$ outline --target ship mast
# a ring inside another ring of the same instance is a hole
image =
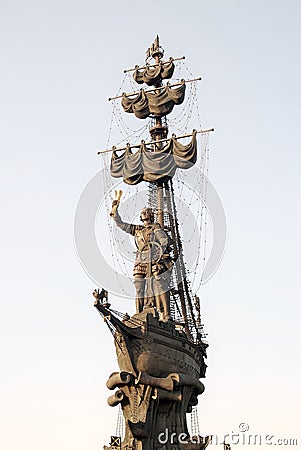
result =
[[[149,129],[151,138],[157,144],[153,147],[155,150],[162,148],[162,144],[161,140],[167,137],[168,131],[167,121],[165,116],[164,119],[165,124],[163,127],[161,115],[160,117],[155,117],[155,121],[154,125]],[[163,183],[158,181],[157,186],[157,220],[163,228],[164,226],[164,213],[163,190]],[[155,60],[157,64],[160,64],[161,59],[163,58],[164,52],[162,48],[160,48],[159,41],[159,36],[157,35],[155,40],[152,46],[147,50],[147,54]],[[161,78],[156,84],[154,88],[160,88],[163,84]]]
[[[191,325],[196,330],[197,328],[192,310],[191,294],[187,280],[187,276],[186,269],[183,257],[183,248],[180,234],[173,188],[172,180],[171,178],[165,182],[160,180],[154,183],[150,188],[150,200],[151,206],[154,206],[154,197],[156,198],[157,220],[163,228],[167,229],[171,235],[173,246],[174,260],[176,261],[174,278],[173,282],[174,286],[171,292],[172,296],[171,301],[171,310],[178,308],[181,312],[184,328],[187,335],[192,338],[197,338],[197,336],[191,336]],[[156,143],[153,147],[154,151],[161,149],[163,145],[162,140],[166,138],[168,134],[168,126],[166,116],[153,118],[154,122],[149,131],[152,141]],[[155,40],[151,47],[147,50],[148,57],[152,57],[159,65],[165,51],[159,46],[159,36],[157,35]],[[158,88],[163,86],[162,79],[154,86]],[[180,301],[181,308],[177,305]]]
[[[156,220],[170,237],[171,254],[174,264],[169,290],[171,313],[172,318],[183,327],[188,338],[193,342],[202,345],[202,332],[201,325],[197,322],[195,308],[193,302],[193,296],[188,279],[183,254],[183,249],[172,180],[177,167],[188,168],[195,164],[197,157],[196,129],[192,134],[168,138],[168,127],[167,116],[172,110],[175,105],[179,105],[184,101],[186,84],[201,79],[183,80],[179,83],[164,85],[162,81],[172,77],[174,69],[173,61],[185,58],[171,58],[167,61],[163,61],[164,51],[159,42],[159,36],[156,37],[152,45],[147,49],[145,66],[137,66],[133,69],[124,70],[127,72],[134,71],[133,78],[139,84],[147,84],[152,89],[142,89],[137,92],[127,93],[108,99],[113,100],[122,98],[121,103],[126,113],[133,113],[137,118],[142,119],[151,118],[150,131],[150,142],[141,141],[140,150],[135,154],[131,154],[131,149],[140,146],[127,144],[124,154],[120,155],[116,152],[125,148],[114,148],[99,153],[112,151],[111,168],[111,175],[118,178],[122,176],[126,184],[137,184],[144,180],[149,183],[149,205],[156,213]],[[177,140],[192,135],[192,143],[182,146]],[[147,161],[151,153],[155,156],[145,172],[143,167],[145,155]],[[182,161],[177,166],[177,158]],[[198,131],[204,133],[214,130]],[[148,64],[151,58],[153,63]],[[166,153],[166,147],[170,148]]]

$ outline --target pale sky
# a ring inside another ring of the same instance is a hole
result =
[[[199,100],[203,125],[216,130],[210,141],[211,158],[209,175],[221,198],[226,212],[228,239],[224,259],[217,273],[202,291],[203,317],[209,341],[206,389],[199,402],[199,418],[202,433],[221,435],[237,431],[239,423],[249,423],[250,433],[272,434],[279,438],[298,438],[301,449],[300,416],[300,252],[300,133],[297,127],[300,123],[300,1],[232,0],[154,2],[118,1],[2,1],[0,13],[1,55],[1,195],[2,199],[1,268],[2,286],[1,343],[1,396],[0,447],[6,450],[97,450],[109,442],[110,435],[115,433],[117,411],[107,405],[106,379],[117,367],[111,335],[93,307],[93,283],[83,270],[77,258],[73,240],[73,220],[78,199],[85,185],[101,166],[96,151],[106,146],[111,109],[107,98],[118,90],[125,69],[143,61],[144,52],[158,33],[167,56],[185,56],[192,72],[203,77],[199,91]]]

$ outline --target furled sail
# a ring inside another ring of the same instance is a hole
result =
[[[143,70],[139,70],[137,67],[133,75],[134,80],[139,84],[145,83],[150,86],[155,85],[163,79],[170,79],[173,74],[175,66],[171,59],[168,63],[164,63],[160,62],[157,66],[147,67]]]
[[[196,132],[193,132],[192,138],[190,144],[184,145],[180,144],[175,137],[172,137],[166,145],[162,149],[154,151],[142,143],[137,153],[133,153],[129,147],[122,155],[118,156],[116,151],[113,150],[111,162],[111,173],[112,177],[117,178],[122,177],[124,182],[131,185],[135,185],[143,181],[154,182],[173,177],[177,168],[187,169],[196,163],[197,157],[197,147]]]
[[[142,89],[135,97],[130,98],[124,94],[121,103],[125,111],[129,113],[134,113],[137,118],[144,119],[151,115],[158,117],[166,116],[168,114],[172,111],[174,106],[183,103],[185,96],[185,81],[182,81],[180,86],[177,88],[172,88],[168,85],[155,92],[147,92]]]

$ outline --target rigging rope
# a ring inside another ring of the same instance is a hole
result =
[[[119,403],[118,412],[116,428],[116,436],[120,437],[123,441],[124,438],[125,426],[123,414],[121,405]]]
[[[191,437],[198,436],[200,435],[200,429],[199,425],[198,416],[197,406],[192,406],[191,419]]]

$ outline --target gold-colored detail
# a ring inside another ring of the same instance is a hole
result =
[[[115,190],[114,200],[112,206],[111,213],[110,211],[110,216],[115,216],[117,210],[120,203],[120,202],[123,192],[122,190]]]

